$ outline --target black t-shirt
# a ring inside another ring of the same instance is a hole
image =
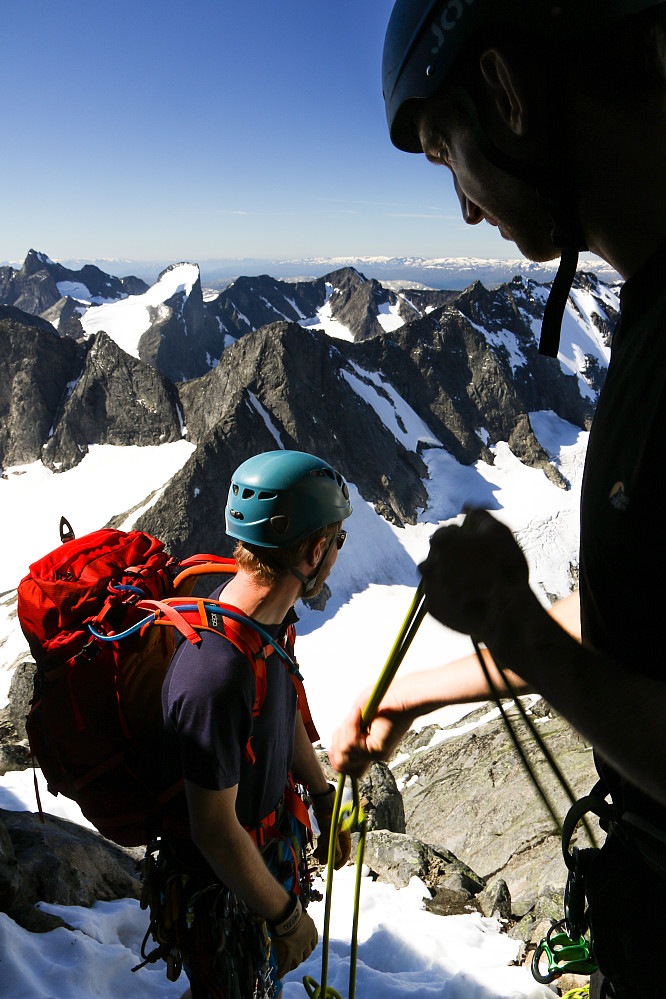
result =
[[[583,640],[638,675],[661,677],[665,680],[663,622],[666,593],[664,527],[666,416],[666,244],[621,290],[621,320],[614,334],[611,361],[590,434],[581,500],[581,536],[580,591]],[[602,760],[596,763],[621,810],[635,811],[666,830],[666,811],[623,779]],[[626,725],[635,723],[629,716]]]
[[[202,632],[202,642],[195,646],[188,641],[182,642],[172,660],[162,688],[162,703],[165,726],[165,765],[172,779],[181,776],[205,789],[220,790],[238,785],[236,812],[241,825],[254,826],[273,810],[284,790],[292,760],[297,702],[295,687],[282,658],[275,652],[266,659],[266,696],[259,715],[253,719],[252,711],[255,700],[255,675],[248,658],[223,636],[214,632]],[[262,628],[282,642],[287,622],[280,625]],[[252,765],[245,755],[249,737],[256,762]]]

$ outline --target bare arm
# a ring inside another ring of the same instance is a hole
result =
[[[192,838],[213,870],[223,883],[246,903],[251,910],[274,922],[278,920],[290,903],[289,895],[270,873],[253,841],[238,821],[235,809],[237,786],[219,791],[208,790],[186,780],[185,785]]]
[[[350,713],[334,734],[329,752],[331,763],[339,771],[359,778],[374,759],[385,760],[389,757],[416,718],[448,705],[482,701],[488,699],[490,692],[476,655],[472,655],[437,668],[421,671],[395,679],[381,703],[374,719],[367,730],[361,728],[361,714],[373,688],[367,688],[358,696]],[[484,649],[482,655],[496,688],[503,692],[506,688],[489,652]],[[508,671],[508,679],[514,689],[527,694],[532,689],[516,674]]]

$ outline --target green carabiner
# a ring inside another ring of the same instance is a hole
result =
[[[549,984],[564,973],[591,975],[598,968],[594,959],[591,944],[582,936],[574,940],[562,929],[563,921],[553,925],[545,938],[541,940],[534,953],[531,965],[531,972],[536,981],[542,984]],[[539,969],[541,958],[545,955],[548,962],[548,973],[544,975]]]

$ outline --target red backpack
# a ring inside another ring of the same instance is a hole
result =
[[[260,712],[265,696],[265,659],[276,651],[284,658],[296,685],[304,720],[311,723],[300,676],[293,660],[293,627],[287,635],[287,652],[233,606],[189,596],[199,575],[236,572],[234,560],[199,554],[179,563],[167,555],[161,542],[147,534],[104,529],[75,540],[70,528],[62,546],[33,564],[18,588],[18,616],[37,666],[32,705],[26,724],[32,753],[46,776],[50,792],[71,797],[103,835],[125,846],[142,845],[169,828],[182,833],[188,828],[182,780],[165,788],[161,771],[163,727],[160,689],[175,647],[175,628],[195,645],[201,641],[201,630],[219,631],[247,657],[257,680],[254,716]],[[253,759],[249,742],[246,754]]]

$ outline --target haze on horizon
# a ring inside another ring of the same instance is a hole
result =
[[[365,256],[516,258],[518,252],[489,226],[465,226],[448,174],[390,146],[381,92],[381,49],[393,0],[343,1],[332,7],[295,0],[279,7],[267,0],[240,5],[210,0],[145,0],[139,5],[119,0],[111,8],[72,0],[35,0],[30,4],[3,4],[3,55],[0,72],[5,97],[0,260],[20,261],[31,246],[56,259],[200,260]]]

